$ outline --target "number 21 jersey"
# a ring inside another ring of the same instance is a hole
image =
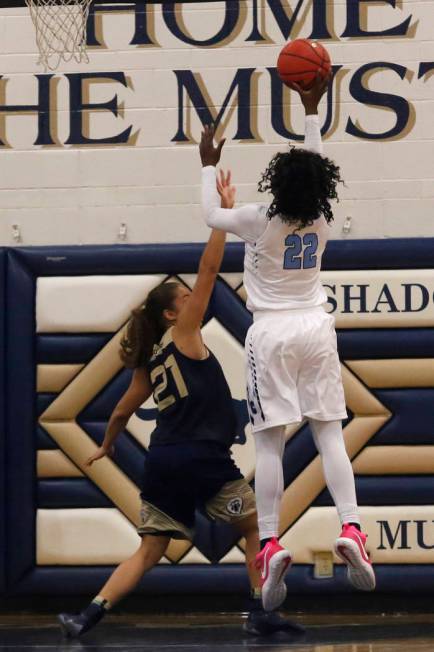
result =
[[[154,399],[158,409],[157,424],[151,436],[151,445],[178,443],[184,441],[200,440],[217,441],[228,447],[233,443],[237,429],[236,417],[230,390],[218,360],[209,350],[207,359],[197,360],[188,357],[178,350],[173,340],[171,327],[164,335],[159,344],[154,347],[154,353],[147,366],[154,394]]]

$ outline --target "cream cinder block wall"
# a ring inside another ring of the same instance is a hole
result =
[[[200,42],[219,33],[230,11],[238,13],[238,20],[227,38],[209,47],[190,45],[174,35],[159,5],[141,5],[146,14],[151,45],[131,45],[136,26],[133,10],[97,12],[96,33],[101,44],[90,48],[88,64],[64,63],[49,81],[38,64],[32,23],[26,8],[0,8],[0,179],[0,245],[117,243],[121,224],[126,226],[125,242],[171,242],[202,241],[208,237],[199,208],[200,169],[197,148],[201,125],[195,106],[184,89],[180,101],[179,78],[190,71],[215,116],[219,112],[238,70],[253,69],[248,110],[255,139],[238,139],[237,93],[233,93],[218,133],[228,138],[222,165],[232,167],[240,202],[264,200],[256,191],[256,181],[273,153],[287,143],[273,128],[270,72],[286,39],[269,0],[221,0],[216,2],[178,3],[174,20],[183,33]],[[342,67],[334,82],[332,124],[325,138],[325,153],[341,165],[346,184],[336,208],[332,237],[373,238],[434,235],[433,217],[434,197],[434,89],[434,4],[432,0],[371,1],[327,0],[327,28],[332,38],[323,40],[335,64]],[[303,1],[289,38],[309,37],[320,2]],[[82,111],[77,98],[77,78],[67,77],[73,73],[92,73],[96,77],[83,84],[83,103],[105,104],[116,97],[118,116],[108,110]],[[113,137],[132,127],[127,143],[68,144],[72,118],[77,123],[82,132],[94,140]],[[300,134],[303,128],[303,111],[296,94],[285,91],[286,127]],[[23,108],[37,104],[41,87],[40,101],[49,105],[50,144],[34,144],[38,136],[38,115]],[[382,32],[405,24],[402,35],[342,36],[355,19],[366,32]],[[397,123],[396,110],[405,118],[399,133],[389,139],[381,136]],[[255,5],[258,9],[258,28],[264,40],[247,41],[252,31]],[[281,1],[289,19],[299,3],[294,0]],[[373,69],[358,83],[361,66],[382,62]],[[185,143],[173,141],[181,126],[188,139]],[[342,229],[346,215],[352,217],[350,233],[344,234]],[[349,120],[365,134],[356,136],[348,132]],[[366,95],[362,87],[393,97]],[[13,224],[18,226],[22,242],[14,240]],[[323,100],[320,118],[324,122],[327,110]],[[378,99],[392,108],[375,105]],[[369,139],[366,134],[378,134],[380,138]],[[23,109],[10,112],[11,105]],[[245,114],[240,122],[246,128]]]

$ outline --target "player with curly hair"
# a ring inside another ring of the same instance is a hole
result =
[[[276,154],[263,174],[258,186],[260,192],[270,192],[274,199],[268,208],[267,215],[270,219],[278,215],[285,224],[293,224],[299,226],[313,226],[322,214],[328,224],[334,219],[329,199],[337,199],[336,185],[341,181],[339,168],[330,160],[314,152],[291,146],[289,152]]]
[[[347,565],[349,579],[358,589],[371,590],[375,587],[375,576],[365,548],[366,535],[361,532],[352,466],[345,448],[341,420],[347,417],[333,317],[323,310],[327,297],[320,281],[321,258],[329,236],[329,224],[333,218],[330,201],[337,198],[337,184],[342,181],[338,167],[323,155],[318,116],[318,104],[330,80],[318,78],[310,91],[296,85],[292,86],[300,95],[306,114],[304,148],[293,148],[274,156],[259,182],[259,191],[271,193],[272,201],[269,206],[251,204],[229,210],[220,208],[215,168],[220,158],[220,149],[213,144],[214,129],[207,128],[200,145],[202,164],[202,200],[206,224],[236,234],[245,241],[244,284],[247,294],[247,307],[253,312],[253,323],[245,337],[248,404],[257,457],[255,483],[261,549],[256,562],[261,569],[263,606],[266,610],[276,608],[286,597],[285,573],[291,563],[291,555],[278,542],[280,505],[283,492],[282,458],[285,445],[285,425],[299,423],[307,417],[321,459],[328,488],[335,503],[343,529],[335,544],[335,551]]]

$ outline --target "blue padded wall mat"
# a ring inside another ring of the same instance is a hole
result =
[[[8,368],[7,379],[0,373],[0,468],[7,492],[7,500],[0,480],[0,538],[7,543],[0,551],[0,591],[7,589],[12,593],[66,593],[93,593],[111,569],[106,567],[37,567],[35,557],[35,523],[38,495],[44,505],[54,507],[58,504],[79,505],[88,497],[92,504],[103,504],[104,500],[86,481],[40,482],[38,491],[35,457],[37,448],[57,447],[36,423],[37,408],[35,369],[36,363],[87,362],[111,335],[105,334],[77,335],[35,335],[35,290],[37,277],[100,274],[133,274],[162,273],[167,275],[196,272],[204,244],[130,245],[70,247],[38,247],[0,250],[0,288],[5,288],[0,297],[2,312],[0,331],[1,357],[6,348],[6,360],[0,359],[0,369]],[[416,239],[331,241],[327,248],[322,265],[325,270],[421,269],[434,267],[434,238]],[[352,329],[338,332],[340,354],[343,358],[434,357],[434,330],[429,328]],[[241,592],[247,588],[247,577],[243,565],[186,565],[155,568],[140,584],[139,591],[165,593],[202,592]],[[209,309],[230,333],[242,343],[252,317],[241,301],[223,280],[218,280]],[[410,590],[428,591],[432,587],[434,572],[430,565],[414,564],[405,566],[392,564],[376,566],[379,591],[401,591],[403,584]],[[374,390],[381,400],[397,413],[369,444],[402,444],[411,419],[407,401],[412,401],[411,390]],[[290,592],[349,592],[343,569],[337,568],[334,580],[313,580],[311,566],[297,565],[289,577]],[[225,527],[215,527],[200,516],[197,543],[216,562],[234,543],[233,534]],[[113,403],[112,391],[108,388],[78,418],[96,440],[102,436],[105,410]],[[391,493],[399,488],[400,479],[378,478],[368,476],[358,480],[362,495],[369,501],[373,491],[372,483],[380,482],[392,505]],[[133,479],[138,480],[142,458],[138,455],[133,465],[127,458],[134,452],[134,442],[126,437],[119,450],[119,464]],[[221,271],[241,273],[245,248],[238,243],[228,243]],[[305,432],[288,445],[288,462],[297,451],[302,453],[298,470],[302,469],[315,453]],[[425,499],[432,494],[432,486],[419,475],[410,502]],[[431,392],[425,391],[414,396],[427,420]],[[420,424],[418,443],[429,443]],[[328,497],[323,493],[318,498],[318,504],[328,504]],[[286,477],[287,485],[298,471],[294,468]],[[39,406],[49,399],[48,395],[39,399]],[[70,344],[69,359],[63,357]]]

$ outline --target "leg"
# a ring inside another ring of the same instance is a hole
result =
[[[145,572],[151,569],[162,557],[170,541],[170,536],[159,536],[145,535],[138,550],[133,555],[118,566],[95,599],[78,615],[62,613],[58,618],[64,633],[69,637],[77,637],[94,627],[105,615],[109,609],[126,595],[133,590]]]
[[[145,535],[138,550],[131,557],[120,564],[113,573],[98,595],[106,600],[113,606],[134,589],[144,573],[157,564],[164,554],[170,541],[170,537],[164,536]]]
[[[315,444],[321,457],[326,483],[337,509],[341,523],[355,523],[360,524],[357,503],[353,470],[346,450],[340,421],[320,421],[313,419],[309,419]]]
[[[279,536],[279,523],[280,505],[283,492],[283,475],[282,460],[285,442],[285,432],[284,425],[259,431],[254,434],[256,450],[255,492],[257,504],[259,533],[261,541]]]
[[[284,576],[291,562],[291,557],[288,551],[281,547],[278,542],[280,507],[283,490],[283,475],[282,460],[285,442],[285,431],[283,426],[263,430],[255,433],[256,457],[255,491],[257,503],[259,532],[261,543],[261,551],[257,558],[258,565],[261,569],[262,591],[263,606],[266,611],[272,611],[282,604],[286,596],[286,587]]]
[[[260,594],[260,574],[255,565],[255,561],[256,557],[259,552],[259,537],[257,521],[257,514],[253,514],[235,523],[235,527],[239,534],[245,538],[246,542],[246,566],[253,594]]]
[[[334,501],[343,527],[342,532],[335,544],[335,552],[347,566],[349,579],[356,588],[364,590],[373,590],[375,586],[375,575],[365,549],[366,535],[361,532],[356,496],[353,470],[346,451],[340,421],[323,422],[310,419],[314,440],[321,457],[326,483]]]
[[[246,565],[249,576],[251,587],[251,596],[247,604],[248,617],[244,625],[244,630],[255,636],[268,636],[280,631],[284,631],[288,634],[292,634],[294,638],[298,638],[305,633],[304,628],[293,622],[281,616],[276,612],[265,611],[262,606],[260,585],[261,586],[260,574],[255,562],[256,557],[259,551],[259,537],[256,514],[252,514],[244,519],[234,523],[235,528],[246,541]]]

